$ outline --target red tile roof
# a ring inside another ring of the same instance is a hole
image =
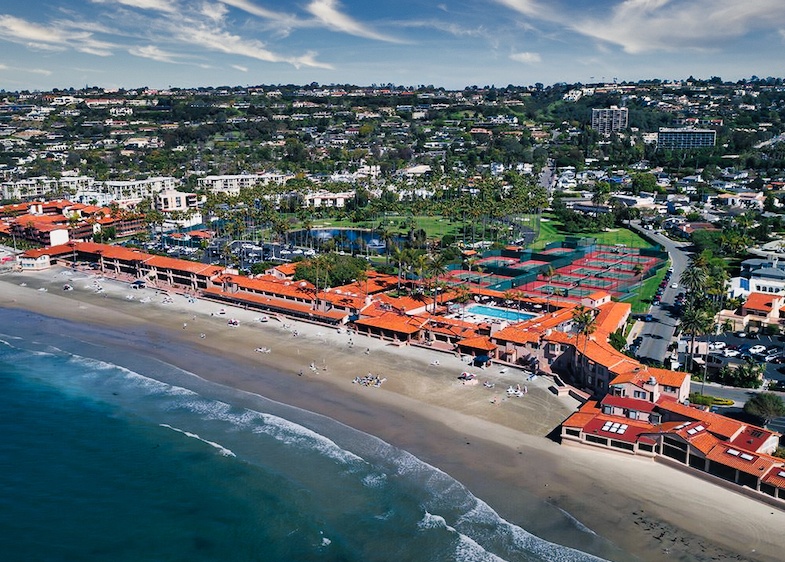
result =
[[[699,420],[706,423],[709,430],[714,434],[724,439],[728,440],[733,438],[741,432],[745,425],[743,423],[724,416],[689,406],[684,405],[674,401],[658,401],[658,409],[676,414],[693,421]]]
[[[277,265],[273,268],[283,275],[288,277],[292,277],[295,273],[298,263],[285,263]]]
[[[646,400],[612,395],[609,394],[604,397],[601,402],[602,405],[608,405],[614,407],[648,413],[654,411],[655,405],[654,403]]]
[[[780,298],[776,295],[757,292],[751,292],[743,306],[744,309],[749,310],[761,311],[767,313],[769,313],[772,309],[774,301]]]
[[[319,320],[341,321],[346,318],[348,313],[336,310],[325,311],[319,310],[315,310],[310,303],[302,303],[284,299],[244,292],[236,292],[224,291],[217,287],[212,287],[205,290],[205,294],[213,296],[219,296],[225,299],[238,303],[246,303],[259,305],[263,308],[275,310],[284,313],[294,313],[299,316],[307,316]]]
[[[640,441],[651,444],[655,443],[654,439],[643,434],[657,433],[656,426],[643,421],[634,420],[621,416],[606,415],[601,413],[593,416],[582,428],[583,432],[587,434],[593,434],[602,437],[609,438],[624,442],[633,443]]]
[[[595,333],[607,336],[623,326],[631,311],[631,304],[622,302],[610,302],[599,306],[597,315],[595,319]]]
[[[457,342],[459,346],[484,351],[491,351],[495,350],[497,346],[486,336],[476,336],[474,337],[466,338]]]
[[[761,477],[765,475],[767,471],[776,466],[782,466],[783,461],[774,457],[748,452],[734,447],[730,444],[720,442],[707,455],[708,459],[757,477]]]
[[[234,284],[242,291],[250,292],[263,293],[270,295],[278,295],[285,298],[306,300],[310,302],[314,299],[314,286],[309,282],[302,280],[296,282],[277,278],[270,275],[263,275],[251,277],[227,274],[216,281],[221,283],[226,282]]]
[[[422,328],[423,320],[392,312],[388,312],[380,316],[368,318],[362,318],[354,322],[359,326],[365,326],[377,328],[409,335],[416,333]]]

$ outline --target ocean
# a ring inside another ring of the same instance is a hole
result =
[[[319,415],[214,384],[145,354],[116,357],[98,338],[100,330],[19,311],[0,308],[0,529],[4,560],[23,561],[95,560],[350,561],[578,561],[601,560],[591,555],[543,540],[503,519],[451,476],[376,438]],[[598,540],[587,528],[587,543]],[[105,340],[123,334],[103,335]]]

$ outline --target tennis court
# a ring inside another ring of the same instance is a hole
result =
[[[540,267],[548,264],[548,262],[536,260],[528,260],[523,262],[519,262],[509,266],[514,269],[532,269]]]
[[[598,268],[592,268],[573,264],[561,269],[560,273],[562,270],[569,274],[575,275],[586,276],[593,276],[605,270]]]
[[[463,270],[455,270],[449,272],[448,275],[451,281],[457,283],[470,283],[485,286],[494,285],[510,279],[510,277],[486,273]]]
[[[552,249],[544,250],[537,253],[549,255],[562,255],[574,252],[576,250],[569,248],[550,248]]]
[[[518,262],[517,258],[495,257],[491,257],[487,258],[484,258],[477,261],[477,264],[483,267],[496,268],[509,267],[513,264],[517,264]]]

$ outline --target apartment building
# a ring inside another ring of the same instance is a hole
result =
[[[600,133],[607,136],[614,132],[628,128],[628,109],[615,106],[608,108],[592,108],[591,127]]]
[[[659,128],[657,142],[659,148],[677,150],[702,148],[715,146],[716,142],[716,131],[709,129],[685,128],[663,128]]]

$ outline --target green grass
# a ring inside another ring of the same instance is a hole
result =
[[[652,277],[644,281],[638,290],[633,293],[631,297],[624,299],[624,302],[629,302],[632,306],[632,313],[644,313],[648,311],[651,304],[651,301],[666,273],[670,262],[664,266]]]
[[[372,220],[356,222],[350,220],[320,219],[313,222],[313,228],[344,228],[375,229],[379,227],[380,223],[392,233],[403,235],[408,233],[407,226],[409,217],[404,215],[388,216]],[[412,217],[415,229],[424,229],[427,239],[439,239],[446,235],[452,235],[459,239],[462,225],[461,221],[453,222],[443,216],[432,216],[420,215]],[[478,227],[477,232],[478,239],[482,229]]]
[[[540,232],[538,237],[530,247],[534,250],[542,250],[548,243],[564,241],[568,236],[577,237],[588,237],[595,238],[599,244],[615,245],[616,244],[623,244],[628,247],[635,248],[649,248],[653,245],[634,232],[625,228],[615,228],[609,231],[595,232],[568,233],[562,230],[563,225],[550,214],[544,214],[540,224]]]

